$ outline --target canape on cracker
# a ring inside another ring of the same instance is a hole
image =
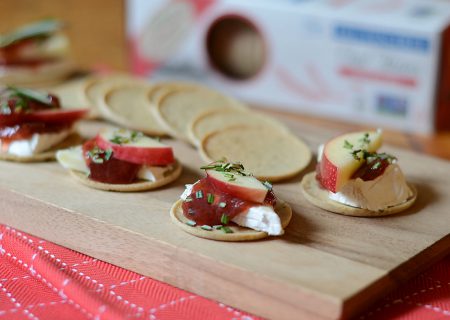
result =
[[[413,185],[407,183],[395,157],[389,154],[376,152],[382,145],[382,131],[374,131],[350,133],[339,136],[329,141],[318,149],[318,163],[316,171],[306,175],[301,182],[302,191],[307,200],[317,206],[326,210],[345,215],[358,216],[382,216],[396,213],[407,209],[414,203],[417,197],[417,192]]]
[[[45,92],[16,87],[7,87],[0,90],[0,159],[21,162],[34,162],[54,159],[56,150],[60,148],[63,148],[80,142],[80,137],[73,133],[72,127],[74,123],[85,115],[88,110],[82,109],[63,110],[57,97]]]
[[[283,234],[292,217],[292,211],[288,204],[276,197],[270,183],[260,181],[244,170],[243,166],[239,163],[231,163],[224,161],[218,161],[203,167],[207,176],[192,184],[186,185],[186,189],[171,209],[171,220],[185,231],[196,236],[213,240],[230,241],[246,241],[260,239],[269,236],[278,236]]]
[[[4,84],[15,85],[40,86],[47,85],[61,81],[74,71],[75,67],[74,63],[68,59],[69,41],[65,34],[62,31],[64,25],[60,21],[52,19],[47,19],[23,26],[7,34],[0,35],[0,82]]]
[[[122,129],[105,129],[94,138],[86,142],[81,146],[58,151],[57,160],[64,168],[69,169],[72,176],[82,183],[90,187],[107,191],[130,192],[154,189],[167,184],[178,178],[182,170],[181,166],[175,158],[171,147],[164,144],[155,139],[145,136],[139,132]]]

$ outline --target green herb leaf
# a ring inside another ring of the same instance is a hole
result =
[[[112,149],[109,149],[105,151],[105,159],[106,161],[110,160],[111,157],[113,152]]]
[[[196,226],[196,222],[192,220],[188,220],[186,223],[187,225],[192,227]]]
[[[270,182],[266,181],[264,182],[263,183],[263,184],[268,190],[272,190],[273,186]]]
[[[221,219],[221,223],[225,225],[229,223],[229,216],[226,214],[222,214]]]
[[[28,25],[22,27],[11,33],[1,36],[0,37],[0,48],[6,47],[16,42],[27,39],[39,37],[47,36],[59,30],[63,27],[63,23],[59,21],[52,19],[47,19]]]
[[[210,205],[211,204],[214,202],[214,195],[210,193],[208,193],[207,196],[207,201]]]
[[[15,95],[40,102],[40,103],[51,106],[52,104],[52,100],[50,96],[46,93],[45,93],[38,91],[25,88],[21,88],[11,86],[7,88],[12,91]]]
[[[196,198],[199,199],[203,198],[203,194],[202,190],[198,190],[200,191],[196,191]]]
[[[223,226],[221,229],[224,233],[229,234],[229,233],[233,233],[233,231],[228,227],[227,226]]]
[[[202,224],[201,229],[208,231],[212,231],[213,229],[211,226],[207,225],[203,225]]]
[[[344,143],[344,148],[352,150],[354,146],[352,145],[354,144],[352,144],[347,140],[345,140]]]
[[[213,229],[218,230],[219,230],[224,226],[220,225],[215,225],[214,224]]]
[[[187,198],[183,201],[186,202],[191,202],[194,200],[190,197],[185,197]]]

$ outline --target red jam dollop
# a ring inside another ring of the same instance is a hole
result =
[[[276,202],[276,198],[272,190],[269,190],[263,204],[240,199],[223,192],[210,183],[208,178],[206,177],[197,182],[193,187],[191,192],[186,201],[183,201],[182,206],[184,216],[189,219],[196,222],[197,225],[206,225],[210,226],[219,225],[226,225],[228,221],[231,221],[235,216],[251,207],[263,205],[275,206]]]
[[[352,179],[360,178],[364,181],[370,181],[374,180],[380,176],[383,175],[386,169],[391,163],[388,159],[375,158],[375,159],[371,161],[367,161],[352,175]],[[320,162],[316,166],[316,179],[321,186],[325,188],[321,183],[322,179],[321,180]]]
[[[22,95],[13,89],[6,89],[0,92],[0,117],[3,117],[9,120],[7,125],[0,126],[0,139],[3,151],[7,149],[10,143],[17,140],[28,139],[35,133],[54,133],[71,128],[72,123],[55,123],[33,122],[25,122],[23,123],[20,121],[24,115],[37,111],[52,109],[61,109],[60,100],[55,96],[50,94],[45,97],[48,98],[49,103],[44,103],[26,96]]]
[[[83,144],[83,155],[86,163],[90,171],[89,178],[95,181],[112,184],[129,184],[135,182],[137,179],[137,174],[142,165],[140,165],[121,160],[115,158],[112,150],[104,150],[98,147],[95,139],[91,139]]]
[[[49,62],[53,59],[37,59],[29,56],[28,52],[30,47],[36,46],[36,42],[42,40],[38,38],[29,38],[27,39],[23,39],[19,41],[13,43],[0,49],[0,65],[9,66],[18,66],[33,67],[37,67],[47,62]]]

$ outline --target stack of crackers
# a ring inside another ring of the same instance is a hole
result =
[[[178,82],[149,83],[142,79],[125,74],[116,73],[105,75],[93,75],[52,88],[52,92],[61,98],[63,107],[71,107],[90,106],[90,118],[100,118],[121,126],[155,136],[170,136],[184,141],[196,147],[205,162],[210,162],[224,158],[230,161],[239,161],[258,178],[273,181],[278,181],[292,177],[301,172],[311,161],[311,151],[304,142],[292,134],[285,125],[264,114],[252,110],[245,104],[219,92],[198,84]]]

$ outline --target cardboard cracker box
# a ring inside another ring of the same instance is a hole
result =
[[[172,79],[193,80],[211,85],[251,103],[306,113],[413,132],[429,133],[441,128],[450,127],[449,100],[450,87],[447,74],[449,59],[446,54],[449,41],[450,2],[437,0],[349,0],[345,1],[325,0],[294,1],[290,0],[160,0],[156,1],[128,0],[127,5],[127,24],[132,56],[133,71],[156,80]]]

